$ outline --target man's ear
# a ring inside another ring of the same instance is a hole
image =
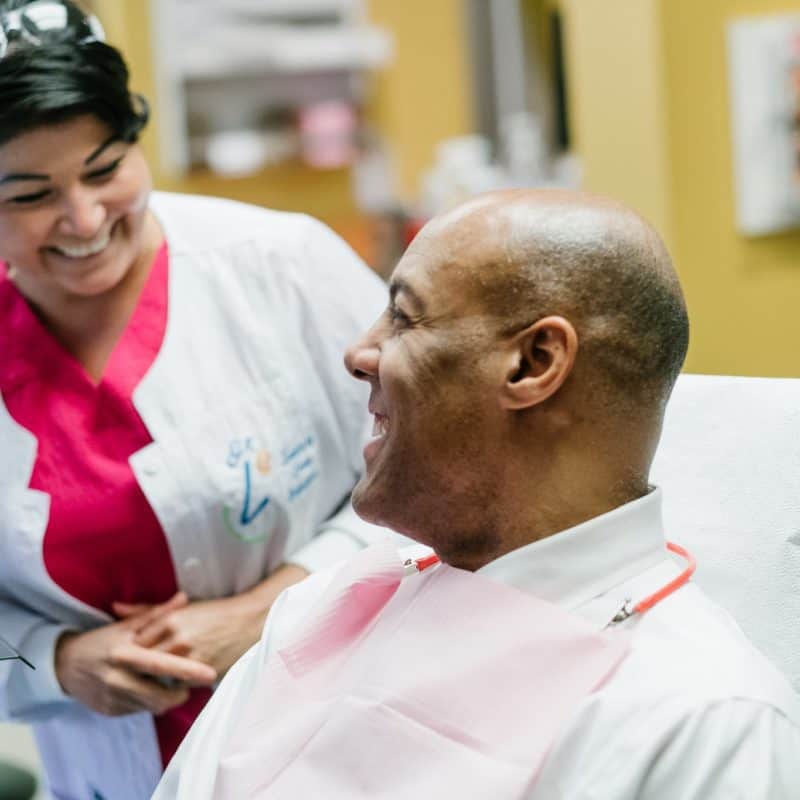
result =
[[[502,393],[503,406],[509,410],[526,408],[539,404],[557,392],[573,369],[578,349],[578,336],[572,324],[565,318],[558,316],[550,316],[541,319],[517,334],[514,338],[508,356],[506,375]]]

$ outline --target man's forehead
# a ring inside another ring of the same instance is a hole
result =
[[[541,240],[567,240],[573,237],[584,239],[590,234],[597,239],[598,217],[608,217],[608,211],[600,206],[596,210],[590,202],[580,203],[570,194],[562,198],[560,194],[547,195],[548,203],[537,192],[512,192],[482,196],[435,219],[426,225],[407,250],[393,274],[398,284],[397,294],[403,284],[411,285],[421,294],[439,290],[477,299],[486,294],[496,292],[498,283],[507,284],[521,271],[527,272],[531,265],[531,258]]]
[[[390,292],[392,296],[406,295],[419,301],[444,293],[449,293],[463,286],[471,273],[471,265],[467,256],[447,246],[447,242],[433,241],[415,241],[403,256],[393,272],[390,281]]]

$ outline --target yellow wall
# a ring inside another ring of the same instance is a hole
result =
[[[371,116],[379,128],[388,138],[397,167],[401,191],[408,200],[416,196],[420,172],[432,165],[436,144],[443,139],[474,131],[470,67],[468,59],[465,5],[461,0],[367,0],[371,20],[392,32],[395,40],[395,58],[393,64],[379,77]]]
[[[586,188],[613,194],[637,209],[660,229],[675,257],[687,293],[693,329],[687,368],[694,371],[764,375],[800,375],[797,310],[800,305],[800,233],[749,240],[735,231],[725,40],[725,21],[736,14],[800,10],[800,0],[534,0],[547,6],[558,2],[564,11],[570,112],[576,149],[583,159]],[[421,171],[431,164],[437,141],[473,130],[464,3],[459,0],[366,0],[370,18],[393,32],[396,52],[394,62],[378,77],[366,115],[390,143],[404,197],[413,199]],[[234,182],[201,173],[176,181],[159,170],[153,129],[144,140],[160,187],[225,195],[276,207],[306,210],[332,222],[355,213],[348,171],[318,172],[291,164]],[[141,0],[94,0],[112,40],[121,46],[131,62],[135,85],[158,103],[151,66],[148,4]]]
[[[395,38],[395,61],[377,77],[367,114],[387,140],[396,161],[400,187],[407,199],[415,196],[420,172],[430,164],[438,140],[471,130],[473,116],[469,102],[468,69],[463,8],[459,0],[403,0],[367,0],[369,18],[387,28]],[[223,179],[201,170],[178,180],[160,169],[154,124],[142,139],[159,189],[222,195],[281,209],[306,211],[333,223],[356,215],[349,170],[316,171],[297,164],[286,164],[243,179]],[[152,100],[154,116],[158,114],[158,94],[153,72],[150,33],[150,4],[144,0],[94,0],[93,5],[105,26],[110,41],[122,50],[131,67],[133,87]]]
[[[633,207],[654,224],[670,244],[672,239],[672,217],[667,187],[669,170],[667,143],[664,79],[661,54],[659,0],[562,0],[565,25],[569,110],[573,132],[573,146],[582,158],[587,189],[609,193]]]
[[[578,151],[584,160],[587,188],[616,195],[639,210],[663,232],[678,266],[687,295],[692,323],[692,341],[686,369],[697,372],[800,377],[800,314],[800,233],[754,239],[744,238],[735,229],[725,39],[725,22],[734,15],[800,10],[800,0],[606,0],[561,0],[566,20],[571,111]]]
[[[800,232],[758,239],[742,237],[735,228],[725,35],[725,22],[736,14],[761,14],[773,11],[800,11],[800,0],[662,0],[667,74],[667,104],[670,122],[670,152],[673,204],[678,256],[694,322],[690,366],[694,371],[800,377]]]

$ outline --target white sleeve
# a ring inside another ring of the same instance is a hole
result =
[[[529,798],[568,798],[572,800],[797,800],[800,796],[800,728],[773,706],[750,700],[731,699],[713,703],[699,710],[676,715],[666,708],[657,706],[636,716],[635,723],[598,737],[587,730],[576,738],[595,742],[591,748],[561,748],[556,764],[546,762]]]
[[[369,437],[371,422],[367,408],[368,388],[346,372],[343,362],[345,349],[367,330],[384,311],[387,301],[387,290],[383,281],[367,267],[345,242],[327,227],[312,218],[307,218],[300,258],[292,275],[294,300],[302,337],[333,408],[339,435],[343,437],[347,461],[340,466],[352,475],[352,486],[356,483],[363,469],[362,449]],[[360,549],[387,534],[387,530],[367,523],[357,516],[348,502],[341,510],[322,524],[308,544],[289,556],[287,560],[314,572],[352,555]]]
[[[350,467],[356,475],[363,467],[362,448],[371,426],[367,405],[369,391],[367,385],[348,374],[343,362],[346,350],[372,326],[385,309],[388,301],[387,286],[354,252],[339,236],[318,221],[307,218],[307,226],[298,258],[303,259],[292,272],[294,311],[306,349],[332,404],[340,430],[345,437]]]
[[[34,671],[18,660],[0,661],[0,718],[24,722],[31,722],[51,716],[73,700],[63,692],[56,677],[54,659],[55,646],[59,636],[69,628],[47,620],[8,599],[0,598],[0,634],[34,666]]]
[[[800,795],[800,728],[772,706],[746,700],[727,700],[694,714],[681,725],[664,749],[654,754],[652,766],[635,793],[629,795],[642,800],[676,798],[683,800],[797,800]]]

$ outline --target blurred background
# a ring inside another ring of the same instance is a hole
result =
[[[688,371],[777,376],[800,375],[797,341],[800,293],[800,204],[792,137],[800,100],[800,0],[410,0],[93,0],[90,4],[130,63],[134,86],[151,100],[154,118],[144,141],[159,188],[227,196],[276,208],[307,211],[332,225],[380,272],[387,273],[421,220],[476,191],[504,185],[561,184],[611,194],[638,210],[661,231],[677,263],[688,298],[693,327]]]
[[[408,0],[93,0],[90,4],[131,65],[134,86],[151,100],[154,118],[144,142],[159,188],[226,196],[276,208],[309,212],[333,226],[378,270],[386,274],[421,221],[474,192],[505,185],[566,185],[611,194],[641,212],[663,235],[677,263],[687,294],[693,326],[688,371],[778,376],[800,375],[797,335],[800,292],[800,212],[793,135],[800,90],[800,0]]]
[[[579,187],[612,195],[642,213],[661,232],[679,268],[693,322],[688,372],[800,377],[800,178],[800,0],[284,0],[94,0],[88,3],[131,66],[134,87],[152,103],[152,122],[143,141],[159,189],[224,196],[275,208],[307,212],[328,222],[380,273],[386,275],[423,221],[476,192],[498,187],[526,185]],[[0,726],[0,752],[31,762],[35,758],[22,729]]]

